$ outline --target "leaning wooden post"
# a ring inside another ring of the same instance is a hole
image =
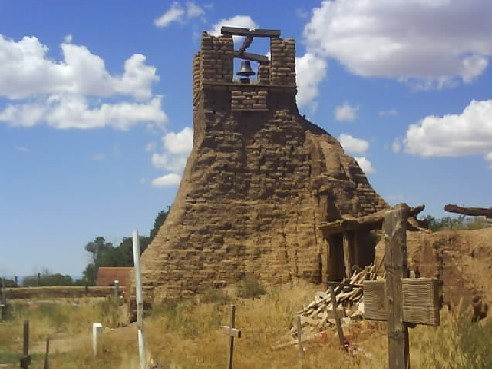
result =
[[[386,291],[386,308],[388,316],[388,335],[389,369],[409,369],[409,349],[408,328],[403,318],[403,298],[402,279],[408,277],[407,258],[407,250],[406,237],[408,206],[405,204],[400,204],[385,213],[384,225],[385,249]]]
[[[134,230],[133,235],[133,250],[134,268],[136,288],[137,317],[138,341],[139,349],[140,369],[146,369],[146,362],[145,339],[144,335],[143,312],[143,308],[142,285],[141,281],[140,260],[140,245],[138,232]]]
[[[28,368],[31,363],[31,358],[29,354],[29,321],[25,319],[24,323],[23,336],[23,355],[20,360],[20,367],[23,369],[28,369]]]
[[[331,299],[333,314],[336,326],[340,344],[342,348],[345,348],[345,339],[343,331],[341,324],[341,321],[338,315],[338,310],[337,312],[338,306],[337,304],[335,290],[333,285],[330,285],[330,291]]]
[[[228,360],[228,364],[227,368],[232,369],[233,367],[233,360],[234,342],[234,338],[240,338],[241,336],[241,332],[240,330],[235,328],[235,312],[236,308],[235,305],[231,305],[230,322],[229,326],[223,326],[221,327],[224,332],[229,336],[229,345]]]
[[[302,344],[302,327],[301,316],[297,314],[296,321],[298,344],[299,355],[301,358],[301,360],[304,356],[304,350]]]

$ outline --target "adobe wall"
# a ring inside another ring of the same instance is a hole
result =
[[[231,36],[214,37],[204,33],[200,50],[193,59],[194,146],[187,163],[177,195],[166,221],[142,257],[144,291],[146,300],[155,302],[194,294],[210,287],[234,283],[248,274],[253,274],[268,284],[282,283],[299,278],[315,283],[325,280],[331,269],[329,248],[317,226],[322,222],[336,220],[343,214],[366,215],[386,207],[384,200],[375,193],[355,160],[345,155],[337,139],[300,116],[295,101],[295,40],[275,38],[271,39],[271,60],[259,66],[259,77],[246,85],[233,77],[233,45]]]

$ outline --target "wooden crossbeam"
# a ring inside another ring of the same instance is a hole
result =
[[[458,206],[454,204],[447,204],[444,208],[445,211],[464,215],[473,216],[484,216],[488,218],[492,218],[492,208],[467,207],[464,207]]]
[[[226,334],[231,337],[237,338],[241,338],[241,330],[227,326],[221,326],[222,331]]]
[[[266,56],[254,53],[242,52],[238,51],[234,51],[234,56],[240,58],[247,60],[255,61],[261,63],[266,63],[270,60]]]
[[[223,26],[221,29],[221,34],[225,35],[248,36],[259,37],[278,38],[280,35],[280,30],[266,29],[258,29],[240,28],[236,27]]]

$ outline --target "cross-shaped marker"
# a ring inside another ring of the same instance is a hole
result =
[[[229,336],[229,346],[228,365],[228,369],[232,369],[233,368],[232,364],[234,345],[234,338],[241,338],[241,330],[235,328],[235,309],[236,309],[235,305],[231,305],[230,324],[229,326],[223,326],[221,327],[224,332]]]

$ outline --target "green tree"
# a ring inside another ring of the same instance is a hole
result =
[[[101,264],[101,260],[110,256],[106,255],[110,253],[113,248],[112,243],[106,242],[105,237],[96,237],[94,241],[90,242],[85,245],[85,249],[90,255],[90,261],[83,273],[89,285],[95,285],[97,277],[97,270]]]
[[[160,228],[165,222],[170,211],[170,207],[168,206],[166,210],[163,210],[158,213],[155,219],[153,228],[150,232],[149,243],[154,239],[158,232]]]
[[[106,242],[104,237],[99,236],[92,241],[86,244],[85,249],[90,255],[90,261],[83,272],[84,277],[89,285],[96,284],[98,268],[102,266],[109,267],[133,266],[133,237],[124,237],[119,245],[115,247],[112,243]],[[159,212],[155,219],[153,228],[150,232],[150,236],[140,236],[140,250],[142,254],[156,235],[159,229],[165,221],[170,210],[169,207],[167,209]]]

